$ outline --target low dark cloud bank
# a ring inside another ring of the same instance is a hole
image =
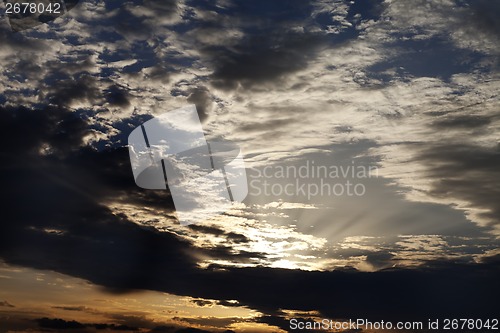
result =
[[[125,324],[94,323],[82,323],[72,320],[69,321],[57,318],[51,318],[44,317],[35,320],[37,326],[45,331],[54,332],[52,331],[83,332],[81,333],[88,332],[102,331],[111,332],[137,332],[140,330],[148,329],[148,332],[152,333],[156,332],[169,333],[210,333],[209,331],[192,328],[181,328],[178,326],[156,326],[154,322],[146,322],[140,327],[132,326]],[[229,333],[233,331],[225,331]]]

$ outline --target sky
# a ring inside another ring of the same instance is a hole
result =
[[[97,1],[65,1],[66,14],[48,22],[20,21],[5,14],[6,2],[0,2],[0,154],[2,158],[0,244],[0,332],[294,332],[288,323],[292,317],[304,322],[328,318],[339,322],[351,319],[414,321],[448,318],[498,318],[500,290],[500,96],[500,2],[493,0],[354,0],[251,0],[169,0]],[[169,190],[145,190],[135,184],[128,152],[128,135],[145,121],[188,105],[195,105],[207,140],[229,141],[239,146],[245,163],[249,192],[246,199],[220,214],[195,225],[180,225]]]

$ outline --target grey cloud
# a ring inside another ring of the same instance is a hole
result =
[[[281,127],[295,122],[297,120],[293,118],[286,118],[284,119],[274,119],[269,121],[263,122],[255,122],[244,124],[243,125],[239,127],[239,130],[246,132],[266,132],[270,130],[275,130]]]
[[[82,322],[71,319],[45,317],[33,319],[29,315],[36,315],[25,312],[11,314],[7,317],[0,317],[2,323],[1,332],[14,331],[23,331],[27,330],[31,331],[58,332],[77,332],[81,333],[102,332],[143,332],[184,333],[212,333],[221,332],[220,330],[214,331],[203,330],[189,327],[191,325],[197,324],[196,321],[187,320],[183,320],[186,324],[168,324],[161,325],[161,321],[155,320],[150,320],[144,317],[125,314],[100,313],[109,319],[108,321],[96,323]],[[224,325],[224,321],[220,320],[208,318],[205,322],[210,325],[211,321],[217,325]],[[226,330],[221,333],[235,333],[234,331]],[[235,320],[229,320],[225,323],[230,323]]]
[[[269,315],[263,316],[256,318],[256,322],[264,323],[278,327],[288,332],[290,332],[290,324],[289,320],[287,320],[283,314],[279,313],[280,314],[273,315]],[[309,320],[307,319],[301,319],[300,322],[306,322]]]
[[[212,85],[220,89],[230,90],[238,87],[259,89],[259,85],[276,84],[287,76],[307,67],[309,63],[323,46],[329,46],[341,39],[355,37],[357,34],[343,34],[327,36],[325,30],[328,25],[337,26],[341,32],[343,25],[333,19],[327,8],[314,14],[317,3],[313,1],[277,1],[271,2],[258,0],[260,1],[244,2],[230,1],[224,9],[211,3],[195,2],[190,3],[199,14],[191,19],[192,28],[184,38],[192,43],[199,45],[203,62],[211,64],[214,70],[210,78]],[[214,34],[219,31],[220,38],[215,40],[209,36],[202,38],[205,29]],[[226,34],[227,30],[235,32]]]
[[[173,0],[162,1],[158,0],[136,0],[125,3],[118,0],[112,0],[105,3],[106,9],[114,15],[109,16],[103,24],[107,27],[119,33],[126,38],[133,39],[140,38],[138,39],[147,38],[154,29],[158,29],[157,23],[159,18],[166,18],[174,16],[178,10],[177,1]],[[140,9],[142,7],[149,10],[147,15],[136,13],[136,9]]]
[[[211,332],[206,330],[195,328],[187,327],[189,328],[179,328],[181,329],[171,326],[158,326],[147,332],[150,333],[157,333],[155,332],[162,333],[217,333],[215,332]],[[236,332],[230,330],[226,330],[221,333],[234,333]]]
[[[485,263],[496,263],[500,262],[500,254],[497,254],[497,255],[486,257],[485,257],[481,260]]]
[[[224,231],[218,228],[213,227],[209,226],[193,224],[191,225],[189,225],[188,228],[196,232],[207,234],[210,234],[218,236],[224,234]]]
[[[209,331],[201,329],[193,328],[184,328],[176,331],[175,333],[210,333]]]
[[[244,235],[233,232],[228,232],[230,233],[226,233],[226,236],[229,241],[235,243],[248,243],[250,240],[245,236]]]
[[[27,37],[22,34],[15,34],[0,25],[0,45],[2,45],[2,50],[6,49],[12,51],[41,51],[48,48],[48,43],[38,39]]]
[[[228,327],[230,325],[234,323],[241,322],[243,318],[235,317],[225,317],[221,318],[213,317],[200,317],[196,318],[178,317],[174,317],[175,320],[177,320],[188,323],[188,324],[192,325],[211,326],[222,328]]]
[[[443,119],[439,119],[433,122],[432,126],[442,129],[455,129],[459,130],[464,129],[471,129],[483,127],[491,123],[491,119],[489,117],[476,115],[477,116],[471,115],[464,115],[456,116],[450,115]]]
[[[0,133],[0,138],[6,142],[10,142],[10,145],[4,145],[3,152],[11,154],[7,160],[36,155],[45,143],[49,144],[53,149],[59,153],[64,153],[68,150],[79,148],[82,138],[87,132],[84,121],[79,113],[70,113],[66,109],[52,106],[46,106],[37,111],[30,109],[21,107],[15,108],[10,107],[0,108],[0,117],[1,121],[5,126],[5,130]],[[10,163],[6,161],[6,166]]]
[[[105,97],[108,102],[112,105],[121,107],[125,107],[130,105],[128,92],[127,91],[124,87],[121,87],[117,85],[112,85],[112,86],[105,90]]]
[[[234,250],[231,243],[239,243],[236,241],[231,241],[230,237],[229,239],[230,242],[228,246],[219,246],[211,247],[207,249],[199,249],[198,251],[205,254],[207,256],[219,260],[223,260],[232,261],[240,263],[253,263],[257,264],[259,261],[259,259],[265,259],[266,255],[261,253],[253,252],[242,250]]]
[[[222,306],[229,307],[237,307],[241,305],[236,301],[237,302],[232,302],[228,300],[220,300],[216,301],[217,304]]]
[[[53,105],[66,106],[70,105],[70,102],[79,101],[89,102],[91,105],[101,96],[99,88],[98,79],[85,73],[80,74],[69,78],[54,78],[58,81],[53,92],[48,94],[47,98]]]
[[[63,331],[67,330],[81,332],[93,332],[102,330],[114,332],[120,332],[124,331],[129,332],[136,332],[145,329],[153,328],[155,324],[151,321],[143,319],[138,319],[127,315],[123,324],[107,323],[83,323],[73,320],[66,320],[58,318],[46,318],[48,317],[40,318],[35,320],[39,328],[52,330]],[[140,324],[137,326],[133,325],[136,323]]]
[[[147,320],[141,317],[127,316],[119,316],[115,319],[111,318],[114,322],[94,323],[85,323],[70,319],[55,318],[43,317],[44,318],[29,319],[16,314],[8,317],[0,317],[2,321],[2,325],[1,329],[8,331],[23,331],[64,332],[93,333],[96,332],[134,332],[145,331],[152,333],[156,332],[171,333],[180,333],[184,332],[199,333],[216,333],[212,331],[201,330],[180,325],[159,325],[158,321]],[[229,332],[235,333],[231,331],[225,331]]]
[[[4,307],[13,308],[16,307],[10,303],[6,301],[0,301],[0,307]]]
[[[460,23],[464,26],[470,28],[470,38],[477,38],[478,35],[474,36],[474,32],[478,32],[484,36],[484,35],[492,41],[498,44],[500,41],[500,5],[497,1],[481,0],[477,0],[473,1],[460,1],[459,3],[467,9],[462,12],[462,19]]]
[[[296,33],[274,34],[270,33],[269,35],[250,38],[243,43],[230,49],[220,48],[205,49],[204,53],[210,56],[215,61],[215,70],[211,77],[211,82],[215,87],[223,89],[235,89],[240,85],[245,88],[249,88],[261,84],[272,82],[277,83],[287,75],[307,67],[309,61],[314,58],[316,52],[325,40],[321,36],[313,34],[302,34]]]
[[[212,226],[200,225],[193,224],[188,226],[188,228],[195,232],[195,236],[198,233],[207,234],[211,234],[217,236],[224,236],[229,241],[236,243],[245,243],[250,241],[245,235],[233,232],[226,232],[223,230]]]
[[[76,311],[87,312],[92,310],[84,306],[55,306],[52,308],[59,309],[69,311]]]
[[[392,258],[393,260],[394,255],[388,252],[375,252],[367,254],[366,258],[366,262],[371,265],[374,269],[378,270],[384,268],[391,267],[389,266],[393,265]]]
[[[430,195],[441,198],[453,198],[471,203],[469,208],[478,208],[488,210],[479,215],[488,220],[490,227],[498,226],[500,219],[500,188],[496,185],[500,175],[500,150],[496,147],[488,148],[464,144],[449,144],[432,146],[421,151],[417,158],[419,162],[427,166],[427,172],[426,176],[433,180],[433,185]]]
[[[196,105],[196,108],[198,112],[199,117],[202,122],[206,121],[207,118],[213,107],[214,101],[215,98],[210,94],[209,90],[205,87],[196,87],[191,90],[189,95],[186,100],[191,103]]]
[[[39,64],[32,59],[33,55],[27,54],[29,55],[24,55],[20,56],[18,60],[14,66],[14,72],[18,75],[18,78],[27,79],[35,80],[41,77],[44,72],[44,68]]]
[[[166,83],[170,82],[170,74],[174,71],[172,68],[165,65],[159,64],[161,65],[155,65],[149,68],[145,72],[145,79],[158,81],[159,82]]]
[[[213,302],[208,300],[199,299],[195,299],[190,301],[200,307],[210,306],[213,305]]]
[[[60,319],[52,319],[44,317],[36,320],[40,328],[53,329],[63,330],[68,329],[81,329],[86,327],[86,326],[78,322],[73,320],[71,321],[67,321]]]
[[[199,225],[193,224],[188,226],[188,228],[195,232],[195,237],[198,233],[205,234],[209,234],[217,236],[221,236],[225,237],[229,241],[235,243],[246,243],[250,241],[245,235],[234,232],[227,232],[221,229],[214,227],[203,225]]]

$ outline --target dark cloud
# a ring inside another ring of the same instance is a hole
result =
[[[218,300],[217,303],[219,305],[227,307],[237,307],[241,305],[236,301],[222,300]]]
[[[154,333],[158,332],[167,333],[173,333],[176,328],[173,326],[157,326],[149,331],[149,333]]]
[[[500,151],[496,145],[490,148],[464,144],[441,144],[423,149],[416,159],[427,166],[427,177],[433,181],[433,185],[430,195],[440,198],[452,198],[470,203],[470,208],[477,208],[487,210],[479,215],[489,221],[490,228],[497,225],[500,220],[500,189],[496,184],[500,176]]]
[[[34,331],[38,328],[39,330],[38,324],[29,318],[28,320],[24,317],[15,316],[10,313],[2,313],[0,316],[0,324],[1,322],[0,331],[3,332],[16,332],[26,330],[30,330]]]
[[[226,233],[226,238],[230,241],[234,243],[248,243],[250,240],[244,235],[232,232],[228,232],[230,233]]]
[[[224,234],[224,231],[218,228],[204,225],[200,225],[192,224],[193,225],[189,225],[188,228],[194,231],[199,232],[205,234],[212,234],[218,236]]]
[[[16,74],[11,76],[10,79],[20,82],[26,82],[27,79],[32,80],[36,80],[43,75],[44,68],[38,64],[32,59],[32,55],[28,55],[25,53],[20,56],[18,60],[14,66],[14,71],[12,71]]]
[[[41,318],[36,320],[40,328],[59,329],[78,329],[85,328],[85,325],[82,324],[76,321],[67,321],[60,319]]]
[[[211,234],[217,236],[224,236],[230,241],[236,243],[245,243],[249,242],[249,240],[245,235],[233,232],[226,232],[218,228],[210,226],[202,225],[189,225],[188,228],[198,233],[207,234]]]
[[[124,4],[122,1],[115,0],[105,2],[106,9],[111,15],[102,24],[101,28],[102,33],[108,33],[112,31],[117,32],[119,35],[128,39],[146,39],[154,29],[158,29],[157,23],[156,19],[163,18],[169,18],[175,15],[177,11],[177,1],[173,0],[162,1],[158,0],[138,0],[130,1]],[[142,8],[149,9],[149,15],[138,14],[135,10]]]
[[[72,311],[85,312],[89,310],[87,307],[83,306],[55,306],[52,308],[59,309],[67,311]]]
[[[467,10],[463,11],[463,19],[461,22],[463,26],[469,27],[476,31],[486,35],[494,41],[500,42],[500,4],[496,1],[480,0],[471,1],[468,0],[464,1],[457,1],[460,7],[465,7]]]
[[[235,323],[243,321],[241,317],[216,317],[208,316],[206,317],[195,317],[197,318],[189,317],[174,317],[173,320],[184,322],[194,326],[201,327],[212,327],[225,328]]]
[[[314,34],[284,33],[269,33],[265,35],[250,37],[239,45],[229,48],[208,48],[203,51],[215,60],[215,69],[211,77],[211,82],[215,87],[223,89],[235,89],[240,85],[245,89],[260,84],[272,82],[276,83],[287,75],[306,68],[324,41],[324,37]]]
[[[116,126],[123,129],[123,133],[113,139],[117,145],[99,152],[89,147],[81,147],[83,137],[88,134],[91,128],[87,121],[86,113],[72,112],[64,108],[49,106],[38,109],[5,107],[0,109],[0,119],[6,127],[0,134],[0,139],[12,143],[1,148],[5,158],[5,167],[24,175],[29,179],[34,178],[39,180],[40,185],[45,184],[50,194],[50,188],[57,187],[71,192],[71,188],[86,198],[108,196],[118,198],[127,191],[136,192],[132,197],[139,203],[146,204],[169,211],[174,207],[167,191],[143,191],[135,186],[134,180],[131,176],[128,151],[123,142],[132,129],[146,118],[142,117],[136,117],[118,122]],[[14,180],[8,185],[13,187],[12,193],[16,193],[16,186],[25,187],[29,194],[29,185],[24,181],[17,185]],[[24,167],[15,169],[19,164]],[[45,190],[41,186],[40,191]],[[4,191],[7,197],[8,191]],[[35,196],[32,200],[37,201]]]
[[[432,125],[435,127],[443,129],[455,129],[459,130],[479,128],[487,125],[491,123],[491,119],[488,117],[482,116],[464,115],[459,116],[454,116],[456,117],[451,116],[435,121]]]
[[[112,320],[112,322],[116,323],[122,326],[128,326],[146,328],[154,328],[157,324],[157,323],[143,315],[138,315],[119,313],[105,313],[104,315]]]
[[[157,324],[149,320],[144,316],[123,313],[119,313],[107,312],[98,310],[84,306],[54,306],[51,308],[58,309],[68,311],[85,312],[84,313],[103,316],[110,319],[114,324],[97,324],[85,325],[103,329],[114,327],[119,330],[119,327],[131,327],[152,328]]]
[[[205,330],[194,328],[184,328],[176,331],[175,333],[210,333],[210,332]]]
[[[278,0],[271,2],[263,0],[258,0],[250,2],[232,1],[228,1],[222,6],[216,1],[203,1],[189,0],[188,5],[194,9],[198,9],[214,15],[203,15],[200,17],[193,17],[191,22],[192,27],[201,28],[200,30],[214,27],[238,27],[244,29],[253,29],[253,33],[259,32],[267,30],[270,31],[279,29],[276,23],[280,23],[280,28],[286,28],[291,26],[295,23],[299,23],[303,24],[310,20],[313,7],[311,1],[293,0]]]
[[[289,328],[289,323],[285,318],[278,316],[262,316],[257,319],[258,321],[259,322],[268,324],[274,326],[282,328],[280,329],[288,330]]]
[[[67,321],[62,319],[56,318],[46,318],[46,317],[35,320],[40,328],[46,329],[65,330],[71,330],[89,328],[93,328],[97,330],[123,331],[137,331],[140,329],[137,327],[132,326],[102,323],[93,324],[95,323],[88,324],[84,324],[73,320]]]
[[[160,232],[153,228],[137,226],[124,216],[114,213],[101,202],[109,200],[126,202],[157,209],[167,214],[173,212],[173,203],[167,191],[145,191],[135,186],[131,172],[126,148],[97,151],[79,146],[82,137],[86,132],[86,121],[63,109],[50,108],[43,111],[16,108],[0,110],[0,117],[8,129],[1,134],[4,141],[13,143],[3,148],[4,171],[0,176],[3,186],[1,197],[7,208],[2,212],[5,223],[0,224],[0,254],[7,262],[42,269],[53,269],[70,275],[83,277],[114,290],[142,289],[151,280],[151,288],[155,289],[168,280],[175,281],[179,275],[195,273],[197,265],[194,254],[231,260],[243,258],[250,260],[261,258],[260,254],[233,250],[229,245],[196,250],[191,244],[168,232]],[[44,142],[57,149],[49,155],[39,151]],[[243,241],[242,236],[231,234],[233,241]],[[57,230],[56,234],[46,230]]]
[[[187,98],[187,101],[196,105],[196,108],[200,119],[203,123],[206,120],[213,106],[215,97],[210,94],[209,90],[205,87],[197,87],[192,90]]]
[[[51,104],[59,106],[68,106],[72,102],[79,101],[88,102],[92,104],[101,97],[98,81],[98,79],[85,73],[82,73],[67,79],[62,79],[56,78],[57,82],[49,82],[54,88],[54,92],[48,94],[47,99]]]
[[[210,331],[194,328],[180,328],[172,326],[158,326],[147,332],[150,333],[215,333]],[[221,333],[235,333],[232,331],[225,331]]]
[[[158,326],[158,320],[152,320],[148,319],[144,316],[140,316],[120,313],[114,313],[104,312],[88,308],[84,306],[67,307],[63,306],[56,306],[52,308],[70,311],[80,311],[92,314],[98,314],[108,318],[112,323],[82,323],[71,320],[66,320],[58,318],[45,318],[35,319],[39,327],[54,329],[70,329],[83,328],[112,331],[142,331],[149,328],[149,332],[165,332],[174,333],[181,332],[186,329],[192,329],[188,326],[195,325],[206,324],[210,326],[224,326],[235,322],[235,318],[221,319],[212,317],[208,317],[203,320],[198,320],[190,318],[172,318],[177,321],[183,321],[187,325],[162,325]],[[216,303],[201,299],[191,300],[195,305],[204,306]]]
[[[293,123],[295,120],[292,118],[286,118],[282,119],[275,119],[264,122],[266,123],[260,122],[254,122],[246,124],[240,126],[239,130],[246,132],[268,132],[271,130],[275,131],[276,130],[289,124]]]
[[[130,105],[128,93],[126,89],[117,85],[114,85],[105,90],[105,97],[108,103],[109,103],[114,106],[122,107],[126,107]]]
[[[278,327],[287,332],[292,332],[294,331],[290,329],[290,323],[288,319],[283,315],[285,314],[279,314],[281,315],[276,315],[262,316],[257,318],[256,321],[258,322],[267,324],[273,326]],[[314,320],[310,318],[296,318],[298,323],[299,322],[304,324],[304,326],[308,322],[312,324]],[[305,332],[309,333],[310,332],[315,332],[313,331],[307,330],[303,329],[305,330],[298,330],[301,332]]]
[[[4,186],[0,197],[7,206],[3,213],[4,223],[0,226],[1,236],[0,254],[9,262],[47,269],[64,266],[63,271],[71,275],[79,275],[85,271],[104,284],[116,289],[129,288],[152,273],[145,267],[172,254],[171,264],[160,269],[189,270],[194,268],[194,264],[188,253],[191,246],[170,233],[160,233],[148,228],[142,228],[128,221],[125,217],[114,214],[99,202],[105,198],[118,197],[129,189],[136,189],[130,174],[127,150],[123,149],[99,153],[89,149],[71,153],[85,132],[85,121],[78,118],[73,121],[76,114],[59,109],[33,110],[19,108],[14,110],[0,109],[0,116],[9,129],[2,133],[3,139],[13,144],[4,147],[2,153],[4,157],[4,171],[0,177]],[[166,212],[171,211],[167,192],[163,191],[161,196],[155,197],[150,194],[138,195],[136,200],[156,202]],[[42,142],[46,142],[64,153],[45,156],[38,153]],[[57,234],[45,232],[46,228],[60,230]],[[115,278],[122,281],[110,282]]]
[[[2,145],[2,153],[10,155],[5,155],[5,160],[7,163],[18,158],[37,155],[46,143],[48,145],[58,153],[64,153],[69,150],[79,148],[86,131],[85,123],[81,116],[77,113],[72,113],[62,108],[49,106],[36,110],[20,107],[16,108],[8,107],[0,109],[0,120],[5,126],[5,130],[0,133],[0,139],[11,144]]]
[[[396,318],[421,318],[430,313],[436,317],[451,315],[466,315],[469,310],[481,318],[495,313],[495,299],[499,296],[500,289],[492,282],[499,277],[500,269],[498,262],[488,266],[440,264],[428,268],[411,270],[393,269],[372,273],[362,273],[354,271],[308,272],[262,268],[234,269],[227,275],[228,283],[225,288],[216,292],[227,299],[238,299],[243,303],[271,313],[276,312],[280,309],[318,310],[324,315],[334,318],[351,318],[362,317],[381,318],[385,317]],[[466,294],[456,295],[456,290],[465,290]],[[239,284],[244,284],[246,292],[239,288]],[[480,303],[482,309],[471,309]],[[467,304],[458,300],[467,298]],[[233,295],[231,290],[238,291]],[[460,274],[460,280],[455,277]],[[225,274],[220,273],[220,278]]]
[[[13,308],[16,307],[10,303],[6,301],[0,301],[0,307],[4,307]]]
[[[200,254],[204,254],[209,257],[215,258],[219,260],[225,260],[238,263],[257,263],[261,259],[265,259],[266,255],[261,253],[245,251],[243,250],[236,250],[229,244],[227,245],[219,245],[214,247],[210,247],[205,249],[199,249]],[[237,242],[232,241],[236,244]]]
[[[190,301],[200,307],[210,306],[213,305],[213,302],[208,300],[199,299],[195,299]]]
[[[147,330],[152,333],[155,332],[172,333],[187,332],[197,332],[216,333],[211,331],[198,330],[180,325],[158,325],[158,321],[143,320],[139,322],[135,321],[140,325],[136,325],[132,319],[129,324],[125,319],[124,323],[109,322],[107,323],[83,323],[72,319],[50,318],[46,317],[34,319],[26,319],[15,314],[8,317],[0,317],[2,321],[0,331],[4,332],[15,331],[27,331],[60,332],[70,332],[89,333],[98,331],[109,332],[141,332]],[[228,330],[226,333],[233,332]]]
[[[370,1],[354,1],[350,3],[348,17],[350,21],[358,22],[358,24],[360,20],[377,20],[380,18],[387,6],[387,4],[382,0],[374,0]]]
[[[374,269],[378,270],[384,268],[390,267],[393,263],[392,258],[393,260],[394,255],[390,253],[386,252],[374,252],[372,253],[368,253],[366,256],[366,262],[371,265]]]
[[[30,38],[22,34],[17,34],[13,33],[4,26],[0,24],[0,45],[2,45],[2,49],[10,50],[15,52],[22,51],[42,51],[47,48],[47,43],[39,39]],[[16,58],[11,60],[17,60]]]
[[[202,2],[192,1],[188,4],[211,15],[193,16],[186,26],[190,33],[185,37],[191,42],[199,45],[203,59],[212,65],[214,71],[210,78],[212,85],[220,89],[251,88],[259,89],[268,84],[277,84],[289,76],[307,67],[321,48],[339,44],[345,41],[354,39],[358,34],[354,27],[348,29],[338,21],[332,18],[332,13],[325,9],[324,13],[314,13],[315,5],[313,1],[258,1],[249,2],[230,1],[224,7],[218,6],[211,2]],[[228,29],[236,29],[242,34],[238,38],[225,34]],[[368,16],[372,9],[357,5],[356,13],[362,12]],[[337,27],[340,33],[328,35],[324,32],[331,26]],[[209,36],[203,37],[206,33],[220,35],[222,40],[213,41]],[[295,28],[299,26],[303,29],[299,32]]]
[[[482,258],[482,262],[495,264],[500,262],[500,254],[496,254],[498,255],[488,256],[490,257],[484,257]]]
[[[70,10],[74,8],[79,2],[79,0],[64,0],[65,6],[67,10]]]
[[[169,82],[170,80],[170,75],[174,70],[173,68],[166,65],[158,64],[160,65],[155,65],[149,68],[148,69],[145,75],[145,79],[150,80],[158,81],[165,84]]]

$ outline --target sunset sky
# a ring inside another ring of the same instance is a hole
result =
[[[288,320],[343,320],[363,318],[374,320],[427,320],[433,318],[498,318],[500,293],[500,2],[496,0],[208,0],[158,0],[104,1],[84,0],[56,20],[16,32],[0,1],[0,119],[1,125],[0,332],[227,332],[292,332]],[[133,130],[151,118],[194,103],[207,139],[237,143],[244,157],[249,187],[248,197],[224,213],[197,224],[183,226],[178,222],[170,191],[141,189],[134,183],[126,139]],[[358,185],[356,194],[315,192],[348,183]],[[323,168],[328,174],[311,174]]]

